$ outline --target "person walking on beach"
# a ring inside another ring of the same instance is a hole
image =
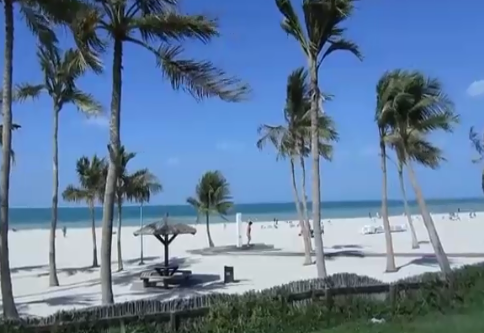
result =
[[[63,237],[66,238],[67,230],[66,226],[63,226],[62,230],[63,234]]]
[[[252,223],[254,223],[250,220],[249,219],[247,230],[247,246],[250,246],[251,240],[251,231]]]

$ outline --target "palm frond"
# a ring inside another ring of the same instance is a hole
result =
[[[475,131],[474,127],[471,127],[469,133],[469,139],[471,142],[472,148],[476,151],[479,156],[479,157],[472,160],[473,163],[478,163],[484,160],[484,140],[481,136],[480,134]]]
[[[195,193],[195,197],[189,197],[186,202],[193,206],[197,210],[199,214],[209,214],[214,213],[225,216],[233,206],[229,183],[220,171],[209,171],[204,173],[196,187]]]
[[[46,88],[44,84],[40,84],[34,85],[26,83],[21,83],[16,86],[15,93],[16,98],[19,102],[24,101],[28,99],[34,99],[38,98],[45,88]]]
[[[290,0],[276,0],[276,5],[283,16],[283,22],[281,23],[281,27],[286,33],[294,38],[298,42],[302,49],[304,53],[308,56],[310,55],[310,49],[309,42],[303,30],[302,26],[296,13],[292,5]]]
[[[89,195],[87,191],[83,189],[79,188],[77,188],[73,185],[68,185],[64,191],[63,190],[62,196],[64,201],[73,202],[79,203],[88,199]]]

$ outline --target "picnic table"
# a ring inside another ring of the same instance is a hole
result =
[[[168,288],[170,284],[174,284],[174,282],[178,282],[187,280],[191,276],[192,272],[189,270],[180,270],[178,265],[172,265],[168,266],[162,266],[154,267],[153,270],[143,271],[140,276],[140,278],[143,282],[143,287],[156,287],[157,283],[162,282],[164,288]]]

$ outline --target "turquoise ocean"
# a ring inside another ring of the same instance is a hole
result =
[[[271,221],[275,218],[282,220],[296,220],[295,203],[267,203],[237,204],[227,217],[227,221],[235,221],[235,212],[242,213],[243,220],[262,221]],[[374,201],[335,201],[322,203],[322,219],[361,217],[366,217],[370,211],[373,215],[380,210],[381,202],[376,200]],[[51,213],[51,208],[10,208],[10,227],[18,229],[28,229],[49,228]],[[185,205],[152,205],[143,207],[143,224],[159,220],[168,213],[174,222],[195,223],[197,219],[196,212],[192,207]],[[444,213],[453,212],[459,209],[463,212],[474,211],[484,211],[484,199],[442,199],[426,200],[431,213]],[[90,225],[89,210],[85,207],[77,207],[71,208],[63,207],[58,210],[59,227],[85,227]],[[123,225],[140,225],[140,208],[136,206],[127,206],[123,208]],[[395,200],[389,200],[389,211],[391,215],[401,215],[403,211],[403,202]],[[97,207],[95,212],[97,225],[101,225],[102,207]],[[416,203],[412,201],[410,205],[412,213],[417,213],[418,209]],[[211,222],[218,223],[225,221],[217,216],[213,216]]]

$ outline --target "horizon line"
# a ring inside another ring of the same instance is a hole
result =
[[[377,202],[382,200],[380,199],[352,199],[350,200],[335,200],[321,201],[321,203],[342,203],[365,202]],[[252,202],[234,203],[234,205],[254,205],[277,204],[293,204],[293,201],[281,201],[277,202]],[[456,200],[460,201],[471,200],[477,200],[481,198],[477,197],[463,197],[459,198],[445,197],[439,198],[431,198],[425,199],[426,201],[447,200]],[[161,207],[186,206],[191,206],[188,204],[185,203],[181,204],[147,204],[143,207],[156,207],[163,206]],[[9,207],[9,209],[40,209],[53,208],[50,206],[38,206],[34,207],[30,206],[15,206],[13,207]],[[87,205],[80,205],[76,206],[58,206],[58,208],[68,209],[87,208]],[[400,198],[389,198],[388,201],[398,201],[402,202],[404,200]],[[123,205],[123,207],[139,207],[139,205],[130,204],[128,205]],[[409,199],[410,202],[416,201],[416,199]],[[96,206],[93,208],[101,208],[104,206]],[[312,201],[308,201],[308,204],[312,204]]]

